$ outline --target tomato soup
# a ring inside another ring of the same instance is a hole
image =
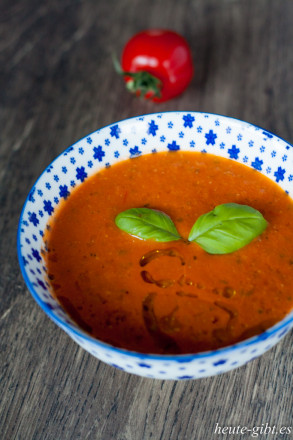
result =
[[[51,220],[44,238],[43,254],[54,295],[79,326],[98,339],[118,347],[145,353],[194,353],[226,346],[260,333],[282,319],[293,307],[293,231],[292,227],[293,203],[289,196],[276,184],[260,173],[234,161],[207,154],[180,151],[147,155],[118,163],[95,174],[74,190],[59,206]],[[264,232],[243,248],[226,255],[210,255],[196,244],[181,240],[165,243],[136,238],[119,229],[115,223],[116,216],[123,211],[131,208],[146,207],[162,211],[171,217],[180,235],[187,238],[194,223],[199,216],[210,211],[217,205],[231,202],[250,206],[261,212],[269,224]]]

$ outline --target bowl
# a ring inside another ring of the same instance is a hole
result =
[[[79,327],[62,308],[52,295],[46,276],[46,269],[41,253],[44,232],[49,219],[60,201],[79,185],[96,172],[117,162],[138,155],[178,149],[182,150],[207,152],[237,161],[257,170],[276,182],[285,191],[292,194],[293,171],[293,146],[273,134],[257,126],[232,118],[214,114],[187,111],[155,113],[132,118],[109,125],[90,134],[68,148],[51,163],[40,176],[27,196],[19,221],[17,245],[19,262],[24,280],[33,297],[46,314],[78,344],[84,349],[105,363],[129,373],[151,378],[180,380],[201,378],[220,374],[241,366],[266,352],[288,333],[293,324],[293,311],[281,321],[261,334],[225,348],[195,354],[173,355],[144,354],[115,347],[93,338]]]

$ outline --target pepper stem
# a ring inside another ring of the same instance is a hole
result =
[[[161,96],[162,81],[153,75],[146,71],[142,70],[143,71],[133,72],[123,71],[117,57],[114,55],[112,55],[114,67],[117,73],[125,77],[131,78],[126,82],[126,87],[130,92],[136,94],[139,92],[140,96],[144,97],[148,94],[152,95],[149,97],[155,97],[160,98]]]

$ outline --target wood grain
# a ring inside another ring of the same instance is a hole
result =
[[[293,143],[292,83],[293,57],[292,51],[293,31],[292,23],[293,5],[292,0],[151,0],[147,2],[142,0],[72,0],[41,2],[34,0],[2,0],[0,7],[0,78],[1,82],[0,139],[0,264],[0,440],[150,440],[202,440],[215,438],[239,438],[234,435],[215,434],[216,423],[222,426],[292,425],[292,362],[293,350],[291,333],[266,355],[237,370],[221,376],[195,381],[162,381],[140,378],[114,369],[89,356],[48,319],[29,294],[21,277],[16,256],[16,232],[19,215],[27,193],[40,173],[63,149],[99,127],[131,116],[158,111],[179,110],[208,111],[247,120],[273,132]],[[158,105],[135,99],[126,92],[122,80],[113,72],[111,52],[119,54],[128,38],[137,31],[152,27],[171,28],[183,34],[190,43],[196,67],[195,77],[187,92],[175,100]],[[267,437],[278,439],[292,439],[292,434]],[[249,434],[238,437],[250,438]]]

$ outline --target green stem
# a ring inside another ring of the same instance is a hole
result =
[[[146,71],[142,70],[143,71],[133,72],[123,71],[117,57],[114,55],[112,56],[114,67],[117,73],[125,77],[130,77],[126,84],[127,89],[131,92],[137,94],[135,93],[139,92],[140,96],[144,97],[151,92],[151,97],[155,97],[160,98],[161,96],[162,81],[153,75]]]

